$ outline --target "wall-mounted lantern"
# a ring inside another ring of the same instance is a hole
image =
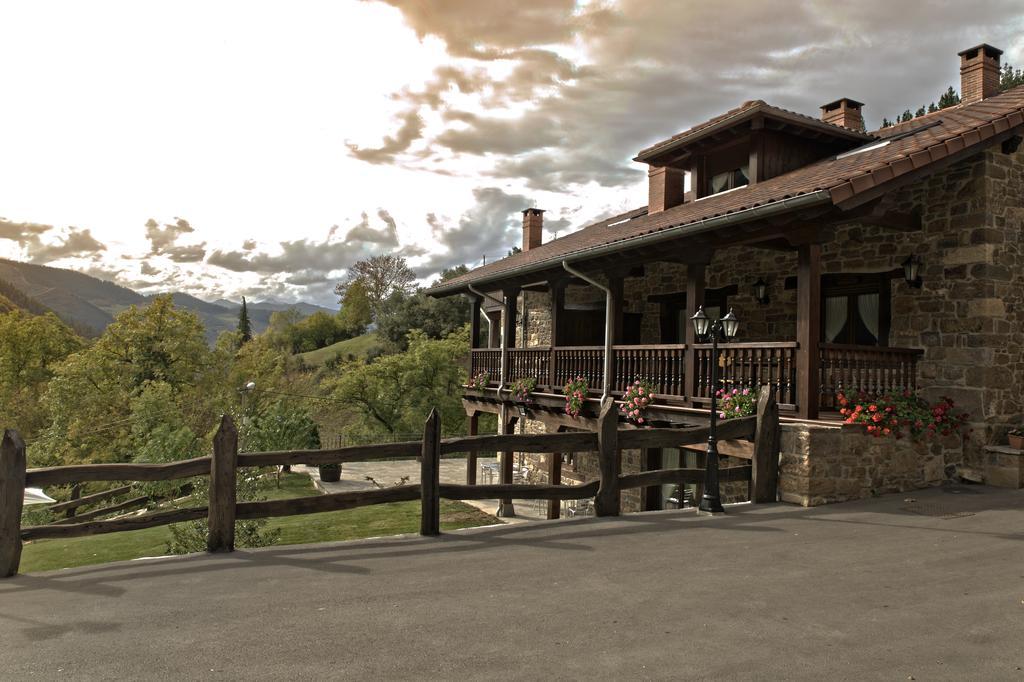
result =
[[[915,254],[911,254],[907,259],[903,261],[902,265],[904,272],[905,279],[908,285],[914,288],[921,288],[922,284],[920,269],[923,263],[921,258]]]
[[[761,305],[765,305],[769,303],[770,300],[767,293],[768,284],[764,280],[763,278],[759,277],[757,281],[754,283],[753,288],[756,301]]]

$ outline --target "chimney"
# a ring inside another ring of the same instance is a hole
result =
[[[685,177],[684,171],[675,168],[650,166],[648,171],[649,179],[649,192],[648,213],[656,213],[680,204],[684,203]]]
[[[863,132],[865,127],[861,111],[863,103],[847,98],[843,98],[821,106],[821,119],[825,122],[853,130]]]
[[[966,103],[978,102],[999,93],[1000,71],[1000,56],[1003,51],[986,44],[982,44],[958,53],[961,59],[961,102]]]
[[[543,216],[544,210],[536,208],[529,208],[522,211],[523,215],[523,232],[522,251],[526,252],[541,245],[542,244]]]

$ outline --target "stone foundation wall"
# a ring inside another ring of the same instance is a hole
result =
[[[887,493],[898,493],[938,485],[947,480],[946,467],[950,465],[962,465],[964,461],[963,440],[956,436],[919,441],[869,436],[861,425],[804,424],[782,424],[780,468],[780,498],[784,502],[810,506],[860,499]]]

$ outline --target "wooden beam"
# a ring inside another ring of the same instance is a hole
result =
[[[238,435],[230,416],[223,414],[220,426],[213,440],[213,454],[210,470],[208,531],[207,552],[232,552],[234,548],[235,530],[237,457],[238,453]]]
[[[769,384],[761,387],[757,407],[754,452],[752,460],[751,494],[750,498],[753,503],[777,502],[780,449],[780,435],[778,405],[775,399],[775,386]]]
[[[697,379],[698,375],[697,360],[697,353],[693,350],[693,346],[697,341],[695,330],[689,320],[696,312],[699,306],[703,304],[705,284],[705,264],[692,264],[687,267],[686,284],[685,341],[687,348],[684,373],[685,393],[690,405],[694,405],[693,399],[697,392]]]
[[[481,299],[475,296],[469,298],[470,302],[470,336],[471,348],[475,349],[480,347],[481,315],[480,305]]]
[[[821,312],[821,244],[803,244],[798,248],[797,329],[797,341],[799,345],[796,354],[798,417],[805,419],[817,419],[819,411],[819,384],[820,368],[819,351]]]
[[[466,481],[467,485],[475,485],[477,481],[477,470],[478,450],[472,450],[467,453],[466,462]],[[474,437],[478,435],[479,414],[478,410],[473,412],[468,419],[468,433],[470,437]]]
[[[611,321],[612,339],[613,344],[618,344],[622,343],[623,335],[624,282],[623,277],[615,275],[609,275],[607,285],[611,291],[612,305],[612,317]]]
[[[26,474],[26,459],[25,444],[16,430],[5,430],[0,448],[0,578],[15,576],[19,568],[22,551],[22,542],[21,519],[24,501]]]
[[[562,478],[562,453],[556,452],[547,454],[547,467],[548,481],[549,485],[557,486],[561,486]],[[560,507],[558,499],[549,500],[547,514],[547,519],[558,519],[560,516]]]
[[[620,512],[620,499],[619,478],[621,466],[618,444],[618,415],[614,400],[610,397],[603,400],[597,429],[599,465],[601,476],[599,489],[595,498],[595,512],[597,516],[618,516]]]
[[[441,447],[440,442],[441,429],[439,413],[435,406],[431,411],[425,422],[420,460],[421,466],[421,525],[420,534],[424,536],[435,536],[440,534],[440,518],[439,467]]]
[[[513,482],[513,463],[514,451],[507,449],[499,452],[500,462],[499,483],[510,486]],[[516,418],[509,415],[510,409],[509,404],[503,403],[499,415],[499,435],[509,435],[513,431]],[[499,497],[499,504],[496,514],[499,518],[514,517],[515,511],[511,496]]]

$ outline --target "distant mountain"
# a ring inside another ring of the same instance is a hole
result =
[[[337,314],[338,310],[301,301],[292,303],[269,299],[262,301],[247,301],[247,307],[249,311],[257,310],[271,312],[277,312],[292,309],[298,310],[302,315],[307,316],[317,312],[324,312],[332,315]],[[240,307],[240,301],[235,302],[222,299],[213,302],[217,305],[232,308],[236,310]]]
[[[146,306],[155,296],[146,296],[127,288],[73,270],[0,259],[0,310],[9,305],[24,308],[36,313],[52,311],[68,324],[85,335],[98,335],[112,322],[115,315],[133,305]],[[195,312],[205,325],[207,338],[212,342],[221,332],[236,329],[240,302],[221,301],[210,303],[185,293],[173,292],[172,296],[176,306]],[[253,303],[248,306],[253,331],[259,333],[267,328],[272,312],[294,307],[305,317],[318,310],[334,311],[307,303],[289,304],[270,302],[269,304]]]

